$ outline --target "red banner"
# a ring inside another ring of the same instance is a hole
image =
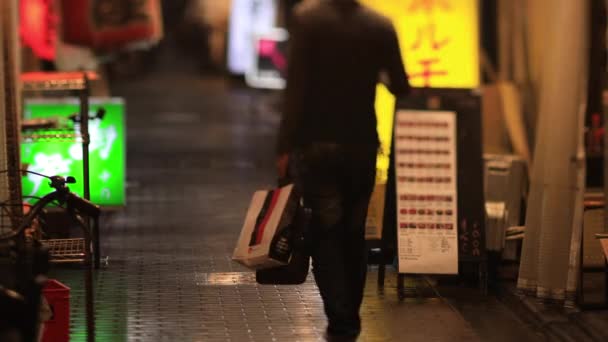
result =
[[[88,46],[98,50],[110,50],[122,47],[131,43],[143,41],[157,42],[162,36],[161,12],[158,0],[61,0],[62,8],[63,40],[67,43]]]
[[[35,55],[42,59],[51,60],[55,60],[56,34],[58,20],[53,7],[53,0],[21,0],[19,4],[20,24],[20,34],[23,44],[31,48]]]

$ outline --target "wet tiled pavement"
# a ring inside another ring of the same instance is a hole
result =
[[[276,100],[272,94],[254,92],[237,87],[220,78],[204,78],[177,62],[169,71],[154,73],[133,81],[112,84],[114,93],[126,97],[128,110],[128,205],[124,209],[104,215],[102,230],[102,254],[109,257],[108,264],[96,272],[95,287],[98,341],[321,341],[325,323],[321,300],[312,279],[300,286],[256,286],[251,272],[231,261],[230,257],[251,195],[257,189],[274,185],[274,141],[279,118],[272,108]],[[439,297],[424,279],[408,282],[410,297],[400,301],[396,292],[395,274],[389,270],[384,290],[379,290],[375,283],[376,272],[371,268],[363,308],[363,341],[542,341],[543,337],[525,324],[493,297],[482,298],[475,289],[439,288]],[[84,340],[83,272],[76,268],[55,268],[51,274],[72,288],[71,332],[73,341]]]

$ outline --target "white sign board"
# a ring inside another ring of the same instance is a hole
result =
[[[396,115],[394,144],[397,203],[397,229],[399,268],[399,273],[424,274],[458,274],[457,175],[456,136],[456,116],[455,112],[435,111],[422,111],[400,110]]]
[[[228,38],[228,69],[235,74],[244,74],[252,69],[255,59],[255,44],[254,40],[257,35],[265,33],[273,29],[275,26],[277,14],[277,4],[275,0],[232,0],[232,5]]]

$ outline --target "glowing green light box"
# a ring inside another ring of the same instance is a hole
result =
[[[126,204],[125,191],[126,161],[125,108],[124,101],[119,98],[90,98],[89,114],[89,132],[90,136],[89,155],[90,189],[91,201],[99,205],[109,207],[120,207]],[[36,132],[24,132],[24,140],[21,145],[21,160],[30,170],[46,175],[74,176],[78,182],[69,186],[72,191],[83,197],[83,170],[82,145],[79,139],[37,139]],[[75,98],[63,99],[30,99],[24,103],[24,119],[54,119],[63,131],[79,132],[79,123],[69,119],[70,115],[79,114],[79,101]],[[28,174],[22,178],[23,196],[42,196],[54,190],[48,185],[48,180],[39,176]],[[106,109],[103,118],[94,118],[99,108]]]

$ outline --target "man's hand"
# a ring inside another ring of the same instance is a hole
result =
[[[287,173],[289,161],[289,154],[285,153],[278,156],[276,164],[277,168],[278,176],[281,180],[282,179],[287,177]]]

